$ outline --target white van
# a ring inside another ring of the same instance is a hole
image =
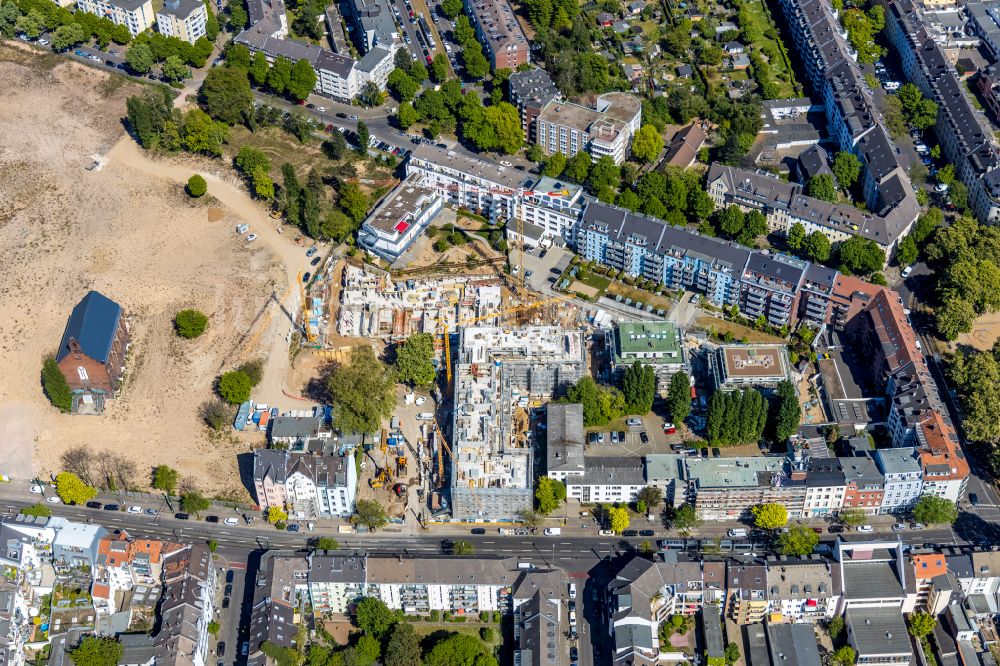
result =
[[[423,412],[416,415],[417,420],[426,421],[430,421],[434,419],[434,415],[433,412]]]
[[[748,534],[747,530],[743,528],[737,528],[733,529],[729,529],[727,533],[730,538],[747,538]]]
[[[561,534],[561,528],[555,527],[557,528],[545,528],[544,533],[547,536],[556,536]]]
[[[569,598],[574,600],[577,596],[577,588],[575,583],[570,583],[569,586]]]

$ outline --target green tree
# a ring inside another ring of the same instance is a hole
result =
[[[741,655],[740,653],[739,646],[735,643],[731,642],[726,645],[724,655],[725,653],[725,662],[728,664],[733,664],[739,660]]]
[[[391,629],[382,660],[383,666],[420,666],[422,653],[419,639],[412,625],[406,622],[399,622]]]
[[[51,509],[46,504],[36,503],[34,505],[20,509],[19,514],[21,515],[37,517],[50,517],[52,513]]]
[[[198,310],[192,309],[186,309],[178,312],[175,316],[174,321],[174,325],[176,333],[183,338],[192,339],[196,338],[203,334],[208,325],[208,317]]]
[[[832,175],[826,174],[820,174],[808,180],[807,189],[808,195],[829,202],[837,202],[837,195]]]
[[[262,86],[266,84],[269,72],[269,64],[263,52],[257,51],[252,58],[248,73],[250,78],[255,85]]]
[[[166,465],[159,465],[153,470],[152,488],[162,491],[169,495],[173,494],[177,486],[179,478],[179,473],[174,469]]]
[[[885,263],[885,253],[873,240],[863,238],[859,236],[853,236],[838,246],[837,251],[839,263],[847,272],[862,275],[867,275],[881,270]]]
[[[646,504],[646,511],[640,511],[640,513],[653,513],[657,511],[663,501],[663,493],[661,489],[655,486],[646,486],[637,493],[637,500]]]
[[[591,159],[589,154],[582,150],[567,160],[563,175],[568,178],[576,182],[581,183],[586,182],[591,166]]]
[[[790,381],[783,381],[778,385],[771,409],[771,426],[774,442],[783,443],[798,429],[801,417],[801,409],[795,387]]]
[[[861,164],[857,157],[852,153],[845,151],[841,151],[836,154],[831,168],[839,184],[843,189],[848,190],[856,183],[861,173]]]
[[[187,513],[197,515],[206,510],[211,506],[211,502],[199,492],[195,491],[188,491],[181,495],[180,502],[181,510]]]
[[[671,522],[673,528],[683,533],[690,532],[700,525],[701,521],[693,505],[685,504],[677,509]]]
[[[537,511],[541,514],[546,515],[550,514],[559,507],[566,496],[566,489],[564,483],[546,476],[538,477],[536,484],[535,497],[537,504]]]
[[[358,153],[363,156],[367,156],[367,152],[370,142],[371,137],[367,125],[364,121],[360,120],[357,123],[356,129],[358,137]]]
[[[199,98],[207,112],[213,119],[231,126],[245,119],[252,110],[253,94],[246,73],[241,68],[225,67],[214,67],[208,72],[199,92]]]
[[[418,386],[432,385],[436,376],[436,371],[433,362],[435,356],[433,335],[425,333],[419,333],[411,336],[404,342],[396,346],[396,356],[394,365],[400,382]]]
[[[271,506],[267,508],[266,515],[267,522],[273,525],[276,525],[280,523],[285,523],[288,519],[288,513],[278,506]]]
[[[622,390],[630,413],[645,414],[651,410],[656,393],[657,382],[654,368],[650,365],[645,365],[637,360],[626,369],[623,376]]]
[[[919,639],[922,639],[928,636],[934,631],[937,621],[935,616],[927,612],[918,611],[913,613],[909,616],[909,625],[908,630],[911,635]]]
[[[787,236],[787,242],[790,249],[796,253],[803,249],[806,237],[805,228],[800,222],[795,222],[789,229]]]
[[[424,666],[497,666],[497,662],[490,649],[476,636],[454,633],[437,642],[424,657]]]
[[[15,17],[13,26],[9,31],[5,31],[5,36],[9,38],[15,34],[24,34],[33,39],[37,39],[41,35],[45,28],[45,24],[44,17],[36,10],[32,10],[26,15],[19,15]],[[19,10],[14,2],[10,2],[3,5],[4,8],[10,7],[15,13],[19,14]]]
[[[207,627],[208,633],[212,635],[217,637],[221,628],[219,622],[213,620],[208,623]]]
[[[676,424],[682,424],[691,411],[691,395],[690,378],[685,372],[681,371],[672,375],[668,390],[667,407],[672,421]]]
[[[828,238],[821,231],[814,231],[805,237],[802,246],[802,252],[806,257],[812,261],[821,263],[829,260],[832,252],[832,247]]]
[[[471,42],[463,46],[462,53],[462,60],[467,76],[472,79],[482,79],[489,71],[489,62],[483,53],[482,48],[477,42]]]
[[[388,523],[388,517],[382,505],[375,501],[360,499],[356,501],[355,512],[351,519],[352,524],[359,524],[364,526],[371,530],[378,529]]]
[[[59,26],[53,33],[51,41],[53,50],[59,52],[63,51],[85,41],[88,37],[81,25],[77,23],[72,23]]]
[[[419,121],[420,117],[409,102],[404,102],[399,104],[396,118],[399,125],[404,130],[408,129],[417,122]]]
[[[955,503],[944,498],[932,495],[924,495],[919,498],[913,510],[914,519],[919,522],[931,525],[938,524],[952,525],[958,518],[958,509]]]
[[[282,95],[287,91],[291,78],[292,64],[290,60],[282,56],[278,56],[275,60],[268,71],[266,80],[266,84],[275,94]]]
[[[855,650],[849,646],[843,646],[834,652],[831,657],[831,663],[835,666],[854,666],[856,658]]]
[[[232,67],[239,67],[247,71],[250,70],[253,57],[248,48],[241,44],[234,44],[226,51],[225,58],[226,65]]]
[[[356,184],[352,183],[342,185],[338,202],[339,207],[357,224],[361,223],[367,214],[369,203],[368,198],[360,189]]]
[[[183,130],[184,145],[189,151],[218,156],[222,154],[222,146],[228,134],[228,129],[226,125],[212,120],[210,116],[198,108],[189,110],[184,117]]]
[[[780,503],[764,503],[752,507],[751,512],[753,516],[755,526],[762,529],[776,529],[786,526],[788,519],[788,513],[786,508]]]
[[[473,544],[468,541],[461,540],[454,542],[452,549],[452,554],[458,556],[471,556],[475,554],[475,548]]]
[[[849,508],[838,511],[838,518],[840,522],[848,526],[854,527],[863,524],[867,519],[867,515],[862,508]]]
[[[919,252],[916,242],[911,234],[902,240],[897,248],[896,258],[899,265],[904,267],[912,264],[917,260]]]
[[[204,177],[199,174],[193,174],[189,179],[187,185],[187,193],[193,198],[199,198],[207,193],[207,183],[204,178]]]
[[[628,529],[630,522],[628,509],[624,507],[613,507],[608,510],[609,523],[611,531],[616,534],[620,534]]]
[[[287,87],[287,91],[290,97],[295,100],[304,100],[312,93],[315,88],[317,78],[316,73],[311,64],[307,60],[299,59],[291,68],[290,75]]]
[[[755,244],[757,238],[766,234],[768,229],[766,216],[761,211],[753,210],[745,214],[744,219],[744,226],[737,238],[737,242],[747,246],[751,246]]]
[[[431,77],[435,83],[443,83],[448,77],[449,69],[447,57],[443,53],[438,53],[433,58],[431,64]]]
[[[844,620],[842,616],[836,616],[830,620],[827,629],[830,637],[833,641],[837,641],[839,637],[843,632],[844,628]]]
[[[328,386],[332,399],[335,426],[343,432],[371,433],[379,431],[382,420],[390,418],[395,406],[395,377],[391,369],[376,357],[370,346],[363,345],[352,348],[349,363],[338,366],[330,376]]]
[[[186,78],[190,75],[190,68],[184,60],[174,54],[167,57],[162,66],[162,70],[165,77],[172,81],[180,81]]]
[[[461,0],[443,0],[440,7],[445,16],[450,19],[455,19],[463,10],[463,5]]]
[[[217,392],[221,398],[230,404],[235,405],[241,404],[249,399],[252,388],[252,384],[249,377],[245,373],[235,370],[223,374],[219,377],[217,385]]]
[[[70,504],[81,505],[94,498],[97,494],[97,490],[83,482],[77,475],[70,472],[61,472],[56,477],[56,492],[61,500],[65,504]]]
[[[338,541],[331,537],[316,537],[311,542],[312,548],[317,551],[329,551],[338,550],[340,545]]]
[[[43,389],[51,404],[65,413],[72,409],[72,393],[65,378],[57,363],[53,357],[48,357],[44,362],[41,375]]]
[[[149,46],[143,43],[136,43],[129,48],[126,54],[126,63],[130,70],[138,74],[146,74],[151,70],[154,60],[152,52]]]
[[[268,171],[271,165],[268,156],[264,151],[249,145],[242,145],[234,159],[234,165],[244,176],[248,175],[258,168]]]
[[[544,175],[552,178],[556,178],[560,176],[566,168],[567,162],[565,155],[558,151],[547,158],[543,171]]]
[[[117,639],[113,638],[88,635],[83,638],[77,646],[68,651],[71,660],[77,666],[116,666],[123,653],[122,645]]]
[[[248,15],[244,7],[242,2],[234,2],[229,4],[229,18],[228,22],[230,30],[235,33],[242,31],[246,26],[249,20]]]
[[[812,553],[819,542],[819,535],[810,528],[801,526],[792,526],[785,532],[781,533],[778,537],[776,545],[778,552],[783,555],[792,556],[804,556]]]
[[[716,212],[716,225],[720,232],[727,237],[734,238],[742,232],[745,221],[745,216],[742,210],[736,205],[729,205],[729,206]]]
[[[623,415],[626,407],[624,395],[618,389],[600,385],[591,377],[585,376],[567,390],[565,401],[571,403],[578,403],[583,406],[584,416],[584,426],[589,427],[603,425]]]
[[[964,213],[968,210],[969,206],[968,199],[968,188],[964,183],[956,181],[950,187],[948,194],[949,201],[960,211]]]
[[[634,136],[632,143],[632,152],[635,157],[643,162],[650,163],[655,160],[663,149],[664,141],[659,131],[653,125],[647,124],[643,124]]]
[[[420,88],[419,83],[413,80],[407,72],[402,69],[397,68],[390,73],[388,79],[388,87],[391,93],[401,102],[411,102],[415,97]]]

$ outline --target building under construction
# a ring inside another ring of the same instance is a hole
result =
[[[452,516],[454,520],[490,522],[515,520],[520,512],[531,508],[533,500],[533,442],[529,415],[531,396],[550,396],[559,386],[575,382],[587,371],[582,331],[565,331],[555,327],[530,326],[514,329],[491,327],[462,328],[458,362],[455,366],[452,479]]]

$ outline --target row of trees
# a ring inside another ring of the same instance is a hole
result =
[[[996,447],[1000,447],[1000,340],[990,350],[982,351],[959,349],[952,358],[948,373],[956,385],[961,399],[963,415],[963,428],[969,439],[986,444],[989,448],[989,459],[994,470],[1000,470],[1000,456]]]
[[[716,446],[747,444],[754,444],[762,437],[767,422],[768,406],[762,394],[754,388],[728,392],[716,391],[710,400],[706,423],[706,438],[711,445]]]
[[[270,66],[262,51],[251,55],[248,48],[240,44],[234,44],[225,52],[226,67],[240,73],[249,91],[251,81],[257,87],[265,89],[274,94],[294,100],[304,100],[314,89],[316,82],[316,72],[308,61],[301,59],[293,63],[290,59],[280,56]],[[234,92],[242,89],[243,85],[237,85],[233,78],[227,78],[226,82]],[[242,104],[233,106],[231,113],[246,111]]]
[[[127,101],[127,116],[132,133],[144,148],[171,151],[183,150],[215,156],[221,155],[224,142],[228,136],[229,128],[225,123],[215,121],[201,109],[192,109],[183,115],[173,107],[169,91],[164,88],[154,87],[137,96],[129,97]]]
[[[128,44],[131,40],[131,34],[126,26],[114,24],[110,19],[81,11],[75,13],[49,0],[7,0],[0,4],[0,36],[11,38],[17,34],[24,34],[35,40],[45,31],[53,31],[52,46],[58,52],[93,38],[102,49],[112,42],[122,45]]]

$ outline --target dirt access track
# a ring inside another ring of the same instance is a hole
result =
[[[286,337],[292,325],[279,315],[268,318],[259,335],[245,335],[274,292],[292,309],[298,293],[288,287],[306,261],[304,250],[276,232],[274,224],[221,163],[187,157],[150,158],[124,132],[125,99],[142,88],[137,82],[7,42],[0,45],[0,86],[5,92],[0,122],[0,240],[6,253],[0,284],[0,358],[6,377],[0,388],[0,472],[18,478],[58,471],[61,453],[77,445],[110,450],[134,459],[143,477],[155,464],[171,464],[206,492],[241,495],[236,454],[262,444],[264,438],[209,437],[197,418],[198,406],[211,395],[212,382],[220,371],[254,355],[268,357],[265,379],[253,397],[279,405],[288,362]],[[100,417],[62,415],[50,407],[39,386],[42,359],[56,351],[70,310],[89,289],[96,289],[121,304],[129,317],[133,340],[124,395]],[[208,332],[195,342],[183,341],[172,332],[172,316],[183,307],[197,307],[211,317]],[[181,186],[196,170],[208,179],[210,200],[192,204]],[[260,238],[251,245],[233,231],[238,223],[248,222]],[[95,156],[103,157],[101,169],[86,171]]]

